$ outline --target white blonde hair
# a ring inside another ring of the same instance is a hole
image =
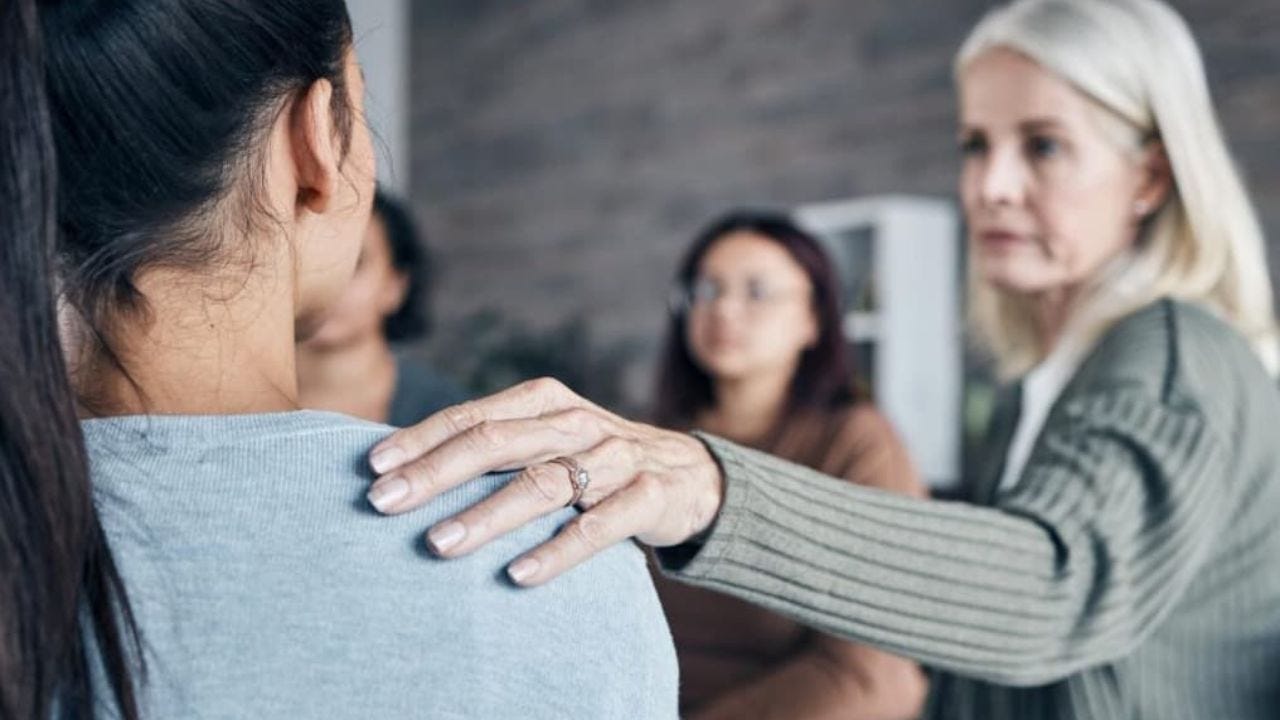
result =
[[[1095,278],[1082,303],[1093,304],[1085,334],[1091,343],[1119,318],[1161,297],[1170,296],[1200,304],[1214,312],[1245,335],[1272,376],[1280,369],[1280,353],[1261,228],[1243,182],[1231,159],[1213,107],[1200,53],[1187,24],[1172,8],[1157,0],[1021,0],[991,11],[970,33],[955,62],[956,78],[970,61],[990,49],[1003,48],[1018,52],[1064,80],[1135,130],[1139,138],[1161,141],[1172,171],[1173,187],[1164,204],[1145,223],[1133,251]],[[1000,374],[1007,378],[1024,373],[1043,359],[1045,351],[1037,340],[1029,301],[1001,292],[979,278],[971,263],[969,274],[970,324],[978,339],[995,357]]]

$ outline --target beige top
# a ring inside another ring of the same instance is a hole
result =
[[[807,628],[794,621],[729,596],[674,582],[655,573],[655,581],[675,639],[681,672],[681,712],[686,715],[750,718],[781,717],[795,718],[850,717],[864,694],[858,683],[874,670],[918,674],[914,666],[875,649],[839,640]],[[752,447],[855,483],[920,497],[926,493],[906,452],[888,420],[869,404],[863,403],[835,412],[807,412],[789,419]],[[923,679],[909,676],[908,681],[919,684]]]

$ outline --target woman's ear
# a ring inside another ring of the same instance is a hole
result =
[[[1163,205],[1173,188],[1173,177],[1170,163],[1163,143],[1158,140],[1153,140],[1144,145],[1142,161],[1142,177],[1134,202],[1134,211],[1139,220],[1146,218]]]
[[[290,138],[298,188],[297,205],[314,213],[324,213],[333,199],[340,177],[340,153],[332,113],[333,86],[327,79],[321,79],[311,84],[294,103],[290,113]]]

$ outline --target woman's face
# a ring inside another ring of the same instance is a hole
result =
[[[960,190],[968,226],[970,250],[980,277],[1003,291],[1034,295],[1073,290],[1134,243],[1139,223],[1162,199],[1161,173],[1154,163],[1164,155],[1143,150],[1130,127],[1059,78],[1023,55],[1004,49],[994,49],[977,56],[960,74],[960,140],[963,156]]]
[[[321,326],[306,342],[307,347],[318,350],[335,349],[366,342],[370,337],[382,337],[385,320],[400,308],[408,289],[408,276],[394,266],[390,243],[381,217],[374,214],[368,224],[354,274],[341,296],[331,305]]]
[[[781,245],[768,238],[751,232],[743,231],[728,234],[716,241],[702,258],[691,290],[686,325],[686,341],[697,364],[716,380],[742,380],[762,375],[793,373],[802,352],[816,342],[819,332],[812,301],[813,287],[804,270]]]

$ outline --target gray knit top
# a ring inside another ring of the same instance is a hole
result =
[[[470,505],[504,484],[509,476],[489,475],[447,493],[421,510],[389,518],[374,513],[363,496],[370,482],[366,452],[392,429],[332,413],[306,411],[257,415],[185,417],[137,416],[84,421],[97,505],[141,632],[147,671],[141,694],[145,719],[511,718],[556,720],[578,718],[669,720],[677,715],[677,666],[672,641],[641,552],[632,545],[617,545],[554,583],[531,590],[518,589],[506,580],[504,565],[551,535],[577,511],[565,509],[517,530],[466,558],[442,562],[426,553],[421,535],[429,525]]]
[[[844,483],[710,436],[704,438],[725,471],[726,496],[720,517],[703,545],[672,548],[661,555],[672,576],[745,599],[820,628],[914,658],[935,669],[926,718],[953,719],[1258,719],[1280,717],[1280,395],[1244,339],[1223,322],[1194,306],[1162,300],[1124,319],[1105,335],[1057,399],[1016,486],[999,491],[997,466],[979,483],[976,504],[917,500]],[[1007,437],[992,449],[1003,459]]]

